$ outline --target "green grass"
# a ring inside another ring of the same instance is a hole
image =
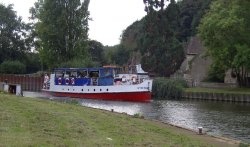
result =
[[[202,92],[217,93],[228,93],[233,94],[231,93],[240,94],[250,94],[250,88],[224,88],[220,89],[204,88],[185,88],[184,91],[187,92]]]
[[[187,136],[176,133],[164,126],[150,121],[132,117],[127,115],[93,109],[73,104],[69,104],[33,98],[18,97],[11,95],[0,93],[0,146],[79,146],[209,146],[208,144],[204,143],[197,139],[191,138]]]

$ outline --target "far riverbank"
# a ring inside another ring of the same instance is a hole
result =
[[[225,88],[221,89],[203,88],[185,88],[183,92],[182,93],[182,98],[188,99],[205,100],[221,101],[234,102],[246,103],[250,103],[250,89],[248,88]]]

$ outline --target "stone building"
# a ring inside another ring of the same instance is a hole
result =
[[[225,74],[224,80],[224,84],[222,83],[207,83],[203,82],[206,78],[207,77],[210,66],[212,63],[212,59],[208,56],[206,56],[206,49],[203,45],[199,37],[195,36],[196,37],[192,37],[188,43],[185,48],[186,54],[186,58],[182,64],[180,68],[173,76],[177,77],[181,77],[188,81],[189,86],[194,87],[192,86],[209,87],[233,87],[237,86],[237,79],[234,77],[232,77],[231,70],[228,70]]]
[[[195,36],[196,37],[192,37],[187,45],[185,50],[186,52],[186,58],[182,64],[180,68],[181,69],[177,71],[174,76],[181,76],[188,81],[189,86],[199,86],[200,82],[202,82],[207,76],[208,71],[210,66],[212,62],[210,57],[206,56],[206,48],[203,46],[199,37]]]

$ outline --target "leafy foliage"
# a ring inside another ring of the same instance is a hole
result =
[[[143,1],[145,5],[145,10],[148,14],[149,13],[155,10],[155,9],[159,9],[159,7],[162,11],[163,10],[165,5],[167,1],[170,1],[168,0],[143,0]],[[171,0],[172,3],[174,0]]]
[[[105,50],[105,56],[106,60],[109,60],[109,63],[124,65],[132,65],[136,64],[141,63],[144,69],[152,74],[163,76],[168,76],[177,70],[184,58],[184,53],[182,45],[183,41],[186,41],[193,33],[198,24],[197,23],[202,15],[203,15],[211,0],[189,0],[189,3],[182,1],[178,1],[176,4],[174,0],[171,0],[169,5],[167,6],[169,0],[143,0],[146,7],[146,10],[150,10],[146,16],[139,21],[136,21],[126,28],[123,32],[121,36],[121,40],[120,44],[108,50]]]
[[[90,40],[89,42],[88,40],[88,51],[91,56],[92,61],[99,64],[99,65],[103,65],[104,61],[104,46],[99,42],[94,40]]]
[[[0,63],[1,63],[6,60],[21,60],[25,57],[25,52],[29,51],[29,47],[27,37],[27,28],[26,24],[23,23],[21,18],[17,16],[14,10],[13,9],[13,5],[9,5],[6,7],[2,4],[0,4]]]
[[[121,36],[121,40],[120,44],[127,53],[128,57],[124,64],[133,65],[141,63],[141,54],[138,47],[138,42],[137,42],[141,33],[141,31],[143,28],[143,19],[140,21],[136,21],[125,29],[122,34]]]
[[[114,60],[113,60],[116,53],[116,51],[118,47],[118,45],[114,45],[116,46],[105,46],[104,49],[104,64],[115,64]]]
[[[210,67],[210,70],[209,68],[207,79],[206,77],[205,81],[212,82],[217,82],[222,83],[224,82],[225,72],[226,72],[223,68],[222,69],[220,65],[216,64],[212,64]]]
[[[249,67],[250,59],[248,55],[250,46],[250,31],[249,27],[250,23],[249,17],[250,13],[250,2],[246,0],[234,0],[230,1],[222,0],[217,0],[212,3],[210,11],[206,14],[201,23],[199,27],[199,32],[205,44],[209,50],[209,54],[214,58],[214,64],[221,65],[220,69],[221,68],[226,71],[228,69],[233,69],[237,77],[238,81],[241,86],[250,86],[250,82],[248,78]]]
[[[26,65],[26,72],[29,73],[34,73],[40,70],[41,68],[41,63],[39,58],[39,54],[38,53],[28,52],[30,53],[26,53],[26,57],[24,61],[23,59],[23,63]]]
[[[203,16],[209,8],[211,1],[212,0],[183,0],[177,3],[179,7],[180,11],[179,18],[180,16],[180,26],[179,39],[183,41],[187,41],[190,36],[192,36],[196,35],[197,31],[197,28],[200,23],[200,21]]]
[[[197,28],[200,22],[200,20],[207,10],[208,9],[211,2],[211,0],[181,0],[176,2],[179,8],[179,15],[177,16],[180,20],[180,27],[178,33],[178,39],[180,39],[182,41],[187,41],[190,36],[194,36],[197,32]],[[143,0],[143,1],[145,5],[145,11],[148,13],[153,12],[157,10],[159,10],[163,11],[166,6],[166,5],[175,3],[175,0]],[[172,15],[172,17],[176,17],[176,16],[177,15]]]
[[[165,11],[158,12],[154,11],[150,13],[145,17],[144,21],[144,25],[140,35],[138,43],[138,47],[142,55],[142,61],[141,59],[142,67],[144,70],[155,74],[161,76],[169,76],[175,72],[180,66],[184,58],[184,51],[182,45],[176,37],[175,31],[177,31],[179,23],[179,18],[173,16],[178,16],[179,12],[178,5],[172,1],[168,6]]]
[[[177,99],[181,98],[182,92],[183,92],[183,88],[186,88],[187,86],[187,84],[185,80],[181,79],[171,79],[161,78],[157,78],[155,79],[154,80],[152,90],[153,98],[156,99]]]
[[[119,45],[116,51],[116,55],[113,60],[114,60],[115,63],[119,65],[125,65],[123,64],[127,63],[128,60],[130,55],[129,56],[129,52],[123,45]]]
[[[58,67],[71,68],[87,67],[98,67],[99,65],[98,63],[94,62],[90,59],[86,59],[84,60],[76,58],[71,60],[63,62],[62,62],[56,66],[54,67]]]
[[[122,44],[117,45],[112,47],[106,47],[105,52],[105,61],[106,59],[105,63],[108,64],[115,64],[123,66],[123,65],[127,65],[128,61],[130,57],[130,53],[132,53]]]
[[[142,30],[143,24],[143,20],[139,21],[136,21],[126,28],[123,32],[121,36],[121,41],[120,45],[121,44],[124,46],[129,50],[136,50],[137,48],[137,43],[136,41],[141,32],[140,31]]]
[[[78,58],[83,60],[88,58],[87,48],[88,28],[89,13],[88,10],[89,0],[85,0],[82,2],[79,0],[72,0],[68,1],[56,0],[51,1],[49,0],[38,0],[33,8],[30,9],[30,11],[34,20],[37,20],[35,26],[35,34],[37,34],[37,44],[39,48],[40,55],[42,62],[50,68],[55,67],[59,63],[72,60],[75,58]]]
[[[10,74],[22,74],[26,72],[26,66],[22,63],[19,61],[4,61],[0,66],[0,71],[1,73]]]
[[[30,73],[38,71],[40,68],[40,63],[38,59],[38,55],[36,53],[32,53],[31,51],[33,39],[30,35],[31,29],[31,28],[30,24],[27,24],[22,21],[21,17],[18,17],[13,9],[13,5],[8,5],[7,7],[1,4],[0,5],[0,59],[0,64],[2,63],[3,67],[2,68],[2,72],[7,73],[26,73],[24,72]],[[10,68],[14,68],[15,69],[10,69]]]

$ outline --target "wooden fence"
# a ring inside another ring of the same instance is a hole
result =
[[[21,84],[21,87],[23,91],[41,91],[43,84],[43,77],[32,76],[30,75],[22,75],[6,74],[0,74],[0,82],[5,82],[13,84]]]

